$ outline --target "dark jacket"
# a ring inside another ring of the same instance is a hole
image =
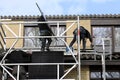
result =
[[[86,29],[84,27],[80,26],[79,30],[80,28],[80,34],[86,34]],[[77,35],[78,31],[78,28],[76,28],[73,32],[73,34]]]
[[[40,23],[38,25],[41,34],[42,33],[49,36],[53,35],[53,33],[51,29],[47,23]],[[42,21],[44,22],[44,21],[46,21],[44,17],[42,14],[41,17],[38,19],[38,21],[42,22]],[[46,32],[44,33],[44,32]],[[45,33],[46,33],[46,34]]]

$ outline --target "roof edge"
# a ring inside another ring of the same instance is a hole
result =
[[[83,19],[90,18],[120,18],[120,14],[82,14],[80,15],[45,15],[47,19],[77,19],[77,16],[79,16],[81,18],[85,18]],[[20,19],[37,19],[41,16],[39,15],[23,15],[19,16],[19,15],[14,16],[8,15],[10,16],[0,16],[0,19],[13,19],[11,20]]]

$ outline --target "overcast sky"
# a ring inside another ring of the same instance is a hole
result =
[[[0,16],[11,15],[11,16],[16,15],[14,16],[19,15],[19,16],[22,15],[40,15],[40,14],[37,7],[36,6],[35,2],[37,2],[44,13],[46,15],[71,15],[69,14],[73,15],[73,14],[77,15],[80,14],[78,15],[85,14],[83,15],[88,14],[119,14],[120,12],[120,0],[0,0]]]

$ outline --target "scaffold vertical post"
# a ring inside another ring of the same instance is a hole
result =
[[[80,53],[80,44],[79,46],[80,42],[80,28],[79,30],[80,26],[79,28],[80,24],[79,16],[77,17],[77,21],[78,27],[77,25],[78,29],[78,45],[77,43],[78,49],[78,80],[81,80],[81,73],[80,75],[81,71],[81,66]]]
[[[59,22],[57,22],[57,36],[61,35],[60,34],[59,27]]]
[[[20,71],[20,65],[18,65],[17,68],[17,80],[19,80],[19,77],[20,73],[19,75]]]
[[[57,80],[59,80],[59,71],[60,73],[59,68],[59,64],[57,64]]]
[[[106,80],[106,74],[105,76],[106,71],[105,62],[105,47],[104,38],[102,38],[103,50],[103,52],[101,56],[102,56],[102,63],[103,73],[102,74],[103,80]]]

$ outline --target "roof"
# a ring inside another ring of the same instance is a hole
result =
[[[69,20],[73,19],[77,19],[77,16],[79,16],[81,20],[82,19],[88,19],[101,18],[120,18],[120,14],[84,14],[86,15],[45,15],[47,19],[71,19]],[[9,19],[16,20],[17,18],[17,20],[21,19],[25,19],[23,20],[30,19],[28,20],[33,19],[37,19],[41,16],[39,15],[24,15],[26,16],[20,15],[22,16],[16,15],[18,16],[0,16],[1,19]]]

